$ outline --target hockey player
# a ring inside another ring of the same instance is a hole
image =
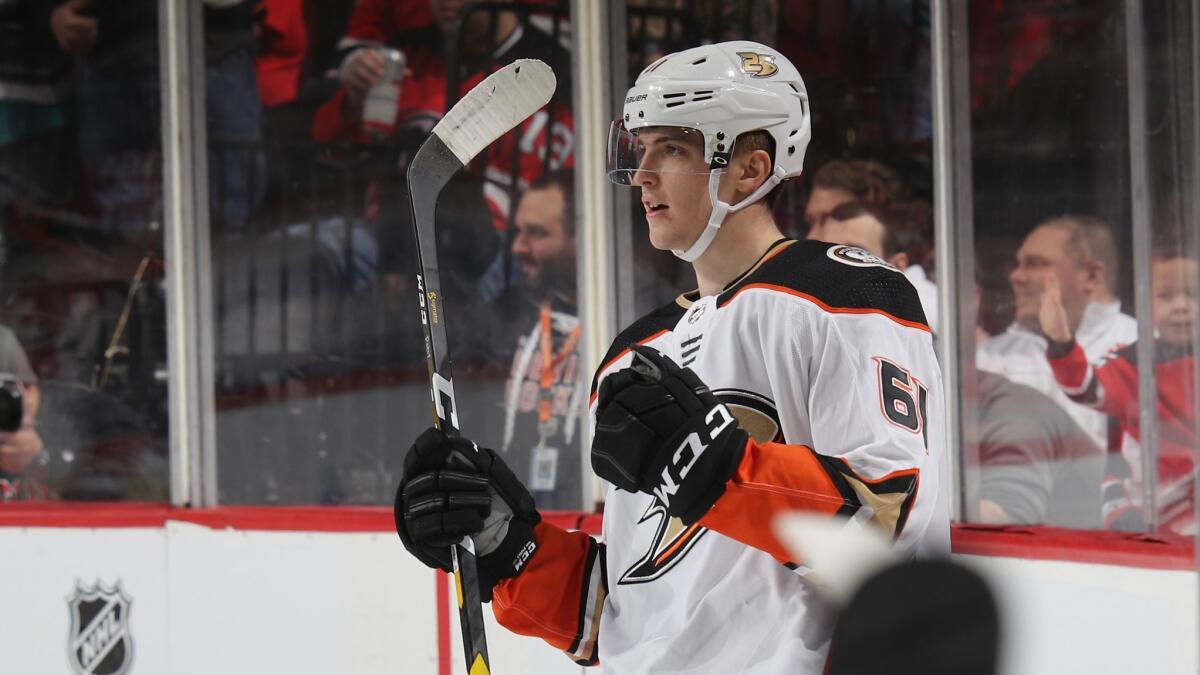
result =
[[[806,87],[793,65],[774,49],[752,42],[727,42],[674,53],[648,66],[626,96],[622,118],[610,133],[610,177],[640,190],[653,245],[692,262],[699,288],[634,322],[616,338],[594,380],[590,404],[596,424],[590,462],[607,484],[603,542],[542,523],[530,495],[494,452],[429,429],[410,448],[396,504],[397,530],[409,551],[430,566],[449,569],[449,545],[470,534],[476,546],[482,593],[501,624],[518,633],[540,637],[578,661],[616,673],[821,673],[826,664],[834,617],[817,575],[787,552],[770,532],[775,514],[795,510],[850,517],[851,526],[882,527],[903,557],[941,555],[949,549],[939,371],[917,295],[899,272],[859,248],[784,239],[770,216],[770,193],[781,180],[799,175],[811,131]]]

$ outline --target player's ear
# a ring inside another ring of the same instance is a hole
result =
[[[771,172],[771,156],[766,150],[756,149],[742,155],[735,157],[735,169],[738,173],[736,180],[736,187],[738,194],[738,200],[747,195],[751,194],[770,178]]]

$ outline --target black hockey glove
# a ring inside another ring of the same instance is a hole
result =
[[[724,492],[725,486],[741,461],[749,437],[730,413],[691,369],[681,368],[656,350],[635,345],[633,365],[611,375],[600,384],[596,416],[597,420],[591,455],[594,472],[623,490],[655,494],[665,505],[669,515],[679,517],[689,525],[700,519]]]
[[[403,472],[394,507],[396,529],[406,549],[427,566],[452,571],[450,547],[471,535],[476,551],[481,596],[484,601],[491,601],[493,586],[503,579],[515,576],[523,569],[537,548],[533,527],[541,520],[531,495],[497,454],[464,438],[448,438],[437,428],[430,428],[419,436],[404,459]]]

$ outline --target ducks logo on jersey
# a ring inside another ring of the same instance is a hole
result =
[[[696,524],[685,526],[681,519],[668,516],[665,503],[658,497],[654,497],[638,522],[639,526],[657,519],[656,530],[646,553],[620,576],[618,583],[623,585],[650,582],[660,577],[681,561],[709,529]],[[750,391],[727,389],[713,392],[727,407],[742,428],[759,442],[783,442],[781,425],[773,402],[768,398]]]
[[[844,245],[830,247],[827,253],[828,257],[841,263],[859,267],[884,267],[898,272],[899,270],[881,258],[859,247]]]

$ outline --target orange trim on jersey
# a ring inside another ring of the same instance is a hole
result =
[[[845,308],[833,307],[813,296],[787,287],[774,284],[762,283],[752,283],[741,288],[721,304],[722,307],[728,304],[739,295],[748,290],[755,289],[765,289],[790,295],[810,301],[826,312],[838,314],[875,314],[883,316],[898,324],[923,331],[928,333],[932,333],[931,329],[923,323],[902,319],[880,309],[874,308]]]
[[[798,242],[794,240],[788,240],[770,250],[749,269],[744,272],[722,290],[722,293],[740,283],[749,277],[769,261]]]
[[[607,369],[626,355],[632,351],[628,346],[607,362],[602,365],[597,371],[597,382],[600,380],[599,376]],[[669,332],[667,329],[663,329],[637,342],[638,345],[644,345]],[[589,406],[594,403],[598,395],[598,391],[594,391],[590,394],[589,401]]]
[[[670,547],[658,556],[655,560],[655,565],[660,565],[678,550],[692,539],[696,532],[701,526],[695,522],[683,532]]]
[[[541,638],[554,647],[566,652],[579,635],[580,601],[584,584],[588,583],[591,570],[586,569],[590,547],[596,545],[586,533],[569,532],[543,521],[534,528],[538,548],[525,569],[517,576],[501,582],[494,588],[492,606],[497,621],[515,633]]]
[[[731,480],[727,483],[725,492],[700,520],[698,524],[768,553],[782,563],[792,562],[794,557],[776,538],[771,530],[771,521],[779,513],[796,510],[833,515],[846,505],[845,499],[831,476],[813,451],[808,446],[757,442],[751,439],[747,444],[743,458]]]
[[[763,264],[772,259],[798,242],[794,240],[781,244],[776,250],[771,252],[757,265],[752,269],[758,269]]]

